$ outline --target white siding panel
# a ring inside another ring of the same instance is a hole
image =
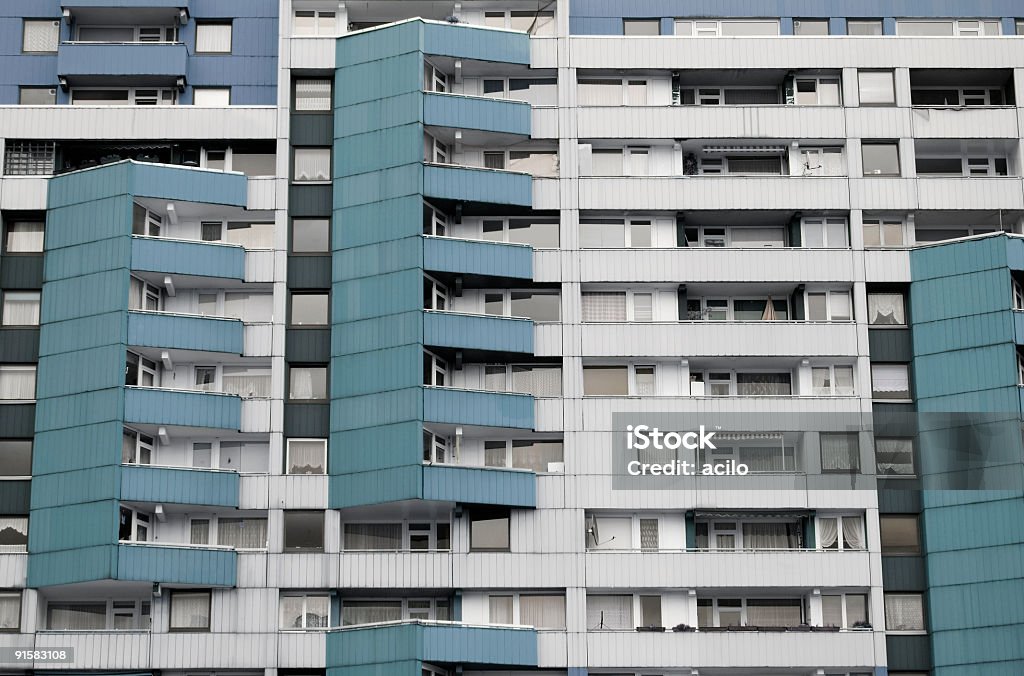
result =
[[[854,107],[846,109],[847,127],[847,135],[854,138],[885,138],[889,139],[910,137],[912,134],[911,113],[909,109],[893,107]]]
[[[278,660],[277,667],[282,668],[324,668],[326,660],[326,633],[310,631],[308,632],[283,632],[278,634]]]
[[[414,589],[449,588],[459,585],[453,584],[452,554],[448,552],[343,552],[340,556],[340,586],[351,588],[381,589],[404,588]]]
[[[530,40],[530,55],[531,67],[535,69],[548,68],[556,68],[558,64],[557,59],[557,39],[551,38],[535,38]]]
[[[536,324],[534,328],[534,354],[537,356],[558,356],[562,354],[562,326],[559,324]]]
[[[535,429],[538,431],[562,431],[564,428],[563,417],[563,400],[559,398],[539,398],[535,400]]]
[[[152,669],[263,669],[276,662],[277,634],[258,634],[194,633],[153,634],[152,639]]]
[[[909,211],[917,208],[918,202],[918,189],[917,182],[913,179],[889,178],[857,178],[850,180],[850,206],[854,209],[876,210],[883,209],[888,210]]]
[[[557,282],[562,280],[561,265],[562,252],[558,250],[547,249],[545,250],[535,250],[533,260],[533,280],[539,282]]]
[[[669,139],[679,137],[681,129],[685,129],[687,137],[702,138],[778,139],[795,138],[811,139],[815,138],[836,139],[846,138],[843,109],[839,107],[780,106],[706,106],[584,107],[577,110],[579,137],[584,139],[607,138],[654,138]]]
[[[537,553],[524,554],[518,553],[480,553],[458,554],[454,559],[454,585],[459,588],[494,589],[555,589],[568,587],[582,580],[582,562],[579,554]]]
[[[0,554],[0,587],[9,588],[23,588],[26,584],[28,554]]]
[[[268,495],[269,485],[272,478],[265,474],[241,474],[239,480],[239,509],[269,509]]]
[[[244,356],[263,357],[271,356],[273,351],[273,325],[269,323],[262,323],[260,324],[246,324],[244,328]]]
[[[920,205],[920,209],[1019,209],[1024,208],[1024,192],[1020,178],[922,178],[917,180]]]
[[[269,555],[263,552],[239,552],[237,558],[237,579],[236,583],[238,588],[254,587],[255,588],[266,587],[268,582],[267,572]]]
[[[270,476],[270,504],[276,507],[286,505],[291,509],[326,509],[328,501],[328,478],[325,474],[321,476],[305,475]]]
[[[927,108],[916,108],[912,110],[913,134],[914,138],[979,138],[1012,139],[1020,136],[1016,111],[1012,108],[981,109],[973,108],[939,109]]]
[[[531,114],[531,125],[530,132],[531,138],[557,138],[559,130],[558,121],[558,109],[554,107],[537,107],[532,109]]]
[[[41,632],[36,635],[35,648],[39,649],[69,647],[74,649],[74,664],[76,668],[91,669],[128,669],[149,667],[151,634],[147,632],[112,632]]]
[[[552,178],[534,178],[532,182],[533,198],[533,208],[539,210],[556,210],[560,207],[559,198],[559,183],[558,179]]]
[[[251,210],[272,210],[276,208],[276,201],[277,179],[273,177],[256,177],[248,179],[248,191],[247,208]]]
[[[335,65],[336,40],[332,38],[323,38],[302,37],[289,40],[291,48],[291,69],[333,69]]]
[[[143,139],[152,138],[197,139],[237,138],[240,130],[245,130],[245,139],[276,139],[276,108],[269,106],[231,106],[227,108],[207,108],[190,106],[88,107],[83,106],[23,107],[12,106],[3,108],[3,134],[10,138],[78,139]]]
[[[846,178],[784,177],[756,178],[750,177],[678,177],[617,178],[580,178],[579,183],[580,209],[604,209],[625,210],[641,208],[662,210],[699,209],[727,210],[758,209],[849,209],[849,201]]]
[[[538,664],[539,668],[564,668],[568,666],[567,636],[564,632],[546,631],[537,631]],[[496,676],[494,672],[488,672],[487,676]],[[547,672],[552,676],[559,676],[558,674]],[[525,672],[522,676],[528,676]],[[581,662],[574,662],[575,665]]]
[[[271,400],[267,399],[243,399],[241,403],[241,431],[245,432],[266,433],[271,431]]]
[[[911,282],[909,250],[903,249],[893,250],[864,250],[864,277],[874,282]]]
[[[245,258],[245,275],[244,280],[247,282],[274,282],[274,276],[275,252],[271,250],[247,250]]]
[[[268,568],[268,585],[272,587],[299,589],[305,588],[314,589],[334,588],[339,586],[338,577],[338,554],[316,553],[289,553],[287,554],[270,554]]]
[[[47,206],[47,189],[48,179],[44,177],[9,177],[3,177],[0,189],[0,208],[7,210],[45,210]]]

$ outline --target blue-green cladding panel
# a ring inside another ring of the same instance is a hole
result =
[[[128,344],[134,346],[225,353],[240,355],[244,350],[244,326],[240,320],[134,311],[128,314]]]
[[[174,504],[220,506],[237,508],[239,503],[239,476],[237,472],[183,468],[159,467],[140,465],[122,466],[120,476],[120,492],[122,500]]]
[[[531,177],[505,172],[426,166],[422,160],[425,123],[529,136],[530,108],[524,104],[422,92],[424,55],[528,64],[530,40],[523,34],[412,20],[345,36],[337,41],[334,98],[334,222],[345,226],[332,228],[332,285],[330,506],[343,507],[422,498],[462,501],[500,494],[512,504],[533,504],[533,486],[523,487],[524,476],[483,481],[475,488],[438,468],[426,474],[422,461],[422,428],[428,407],[440,397],[422,387],[423,347],[434,341],[446,346],[532,353],[532,323],[460,317],[424,317],[422,289],[424,269],[527,279],[532,278],[532,251],[528,248],[422,237],[423,195],[455,196],[460,189],[473,193],[471,201],[531,205]],[[509,422],[511,427],[533,427],[532,397],[481,401],[481,412],[468,405],[444,413],[449,417]]]
[[[1017,349],[1024,327],[1020,314],[1012,310],[1011,271],[1024,269],[1024,239],[1001,235],[919,248],[911,252],[911,310],[914,386],[920,412],[985,414],[1011,420],[1011,432],[994,438],[995,442],[969,449],[982,460],[1000,466],[994,470],[1004,476],[1024,474],[1024,451],[1017,428],[1022,412],[1017,370]],[[999,491],[971,490],[948,491],[924,490],[922,522],[928,585],[928,625],[932,635],[933,667],[935,676],[1006,675],[1024,673],[1024,558],[1024,544],[1019,534],[1024,518],[1024,495],[1019,489]],[[933,434],[920,435],[921,473],[928,475],[949,466]],[[987,439],[993,430],[979,427],[975,439]]]

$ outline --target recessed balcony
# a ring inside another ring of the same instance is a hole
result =
[[[132,77],[145,78],[152,83],[153,78],[162,79],[172,84],[179,78],[185,78],[187,71],[187,49],[184,43],[65,43],[59,45],[57,66],[59,76],[74,79],[93,77]]]
[[[445,387],[423,386],[424,421],[429,422],[525,429],[534,429],[534,398],[527,394],[493,392]]]
[[[190,275],[209,278],[241,280],[245,278],[246,258],[245,250],[242,246],[145,236],[132,236],[132,270],[164,274]]]
[[[128,315],[128,344],[133,346],[234,354],[243,354],[247,329],[240,320],[161,312],[130,311]]]
[[[446,199],[469,203],[482,203],[512,205],[528,207],[532,205],[532,178],[531,174],[458,165],[429,163],[424,165],[423,194],[429,198]]]
[[[242,427],[242,400],[237,395],[150,387],[125,387],[124,422],[129,423],[238,430]]]
[[[121,499],[128,501],[233,507],[239,507],[239,475],[236,471],[142,465],[123,465],[121,469]]]
[[[227,547],[133,543],[119,543],[117,547],[117,569],[115,579],[178,584],[229,587],[235,586],[237,571],[237,552],[232,548]]]
[[[423,339],[425,345],[473,350],[532,354],[534,350],[534,325],[531,320],[524,318],[503,317],[442,311],[424,310]]]

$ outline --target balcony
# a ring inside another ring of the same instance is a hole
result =
[[[117,570],[116,579],[122,580],[225,587],[235,586],[237,567],[237,554],[234,549],[222,547],[179,545],[133,544],[121,543],[117,547]]]
[[[463,274],[471,274],[510,279],[518,279],[531,280],[533,275],[533,250],[530,246],[445,237],[423,236],[423,266],[425,270]]]
[[[988,210],[997,209],[1016,210],[1024,208],[1024,188],[1020,178],[1014,177],[921,177],[917,179],[918,207],[923,210],[937,210],[941,209],[956,210],[972,209],[977,210]]]
[[[39,631],[35,635],[35,645],[30,647],[38,650],[74,648],[74,666],[83,669],[148,669],[151,662],[151,632],[142,630],[76,631]]]
[[[184,240],[141,236],[132,236],[132,270],[166,274],[190,275],[208,278],[243,280],[245,275],[246,253],[242,246]]]
[[[686,129],[690,138],[748,138],[753,139],[787,137],[807,139],[821,138],[828,139],[846,138],[844,109],[838,106],[752,105],[734,106],[667,106],[652,106],[580,107],[577,112],[579,138],[673,138],[679,136],[678,129]]]
[[[150,82],[157,78],[172,82],[178,78],[185,78],[187,71],[187,47],[182,43],[79,43],[65,42],[60,45],[58,52],[57,71],[59,76],[71,79],[94,76],[103,78],[120,77],[131,77],[146,78]]]
[[[424,311],[423,339],[424,345],[465,349],[530,354],[534,353],[534,325],[531,320],[522,318],[500,317],[437,311]]]
[[[242,401],[238,396],[218,393],[143,387],[125,387],[124,422],[131,423],[237,430],[241,429],[242,413]]]
[[[674,210],[681,204],[686,204],[690,210],[757,209],[802,209],[843,210],[851,208],[847,178],[840,177],[740,176],[704,176],[582,177],[579,180],[580,206],[585,209],[631,210],[641,203],[650,210]]]
[[[506,134],[526,137],[530,136],[531,106],[526,102],[453,94],[425,92],[423,104],[424,125]]]
[[[159,503],[232,507],[238,508],[239,503],[239,476],[237,472],[231,471],[140,465],[123,465],[121,469],[121,480],[120,495],[122,500]]]
[[[158,312],[130,311],[128,315],[128,344],[134,346],[235,354],[244,353],[248,329],[240,320]]]
[[[442,387],[423,386],[423,401],[424,421],[428,422],[522,429],[534,429],[534,398],[526,394],[503,393]]]
[[[327,634],[327,669],[342,667],[360,667],[373,671],[381,670],[392,675],[420,676],[420,662],[466,665],[518,667],[537,667],[537,634],[532,628],[515,628],[503,626],[477,626],[451,622],[406,621],[353,627],[333,631]],[[388,646],[383,652],[380,646]],[[404,664],[404,670],[397,667]]]
[[[423,469],[423,499],[447,502],[500,505],[505,506],[531,508],[536,507],[536,475],[531,471],[512,469],[473,467],[446,465],[425,465]]]
[[[532,203],[532,178],[531,174],[446,164],[424,164],[423,193],[426,197],[438,199],[448,199],[463,202],[511,205],[529,207]]]
[[[696,668],[729,666],[736,668],[765,669],[803,667],[810,669],[844,667],[874,663],[875,647],[874,631],[822,632],[768,632],[750,631],[662,633],[614,632],[606,631],[586,633],[588,666],[602,668],[621,668],[624,664],[644,669],[660,669],[682,664]]]
[[[944,108],[915,107],[912,114],[913,136],[920,139],[978,138],[1001,139],[1017,137],[1017,113],[1013,107],[986,108],[982,107]]]

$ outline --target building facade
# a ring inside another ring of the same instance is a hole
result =
[[[326,675],[771,676],[1002,676],[1024,672],[1022,395],[1024,380],[1024,106],[1024,11],[1015,0],[874,2],[610,0],[404,0],[39,0],[0,7],[0,311],[0,674]],[[689,456],[699,464],[747,467],[746,477],[629,478],[621,461],[660,462],[680,456],[623,452],[626,423],[714,429],[716,443]]]

